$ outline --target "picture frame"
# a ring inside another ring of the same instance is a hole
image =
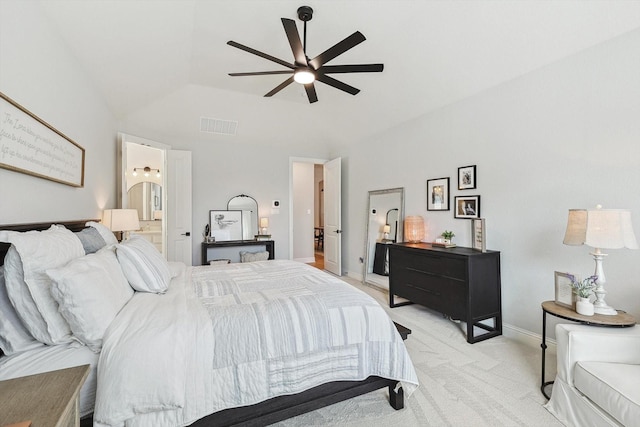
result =
[[[84,187],[85,158],[85,149],[43,120],[4,94],[0,92],[0,168],[3,168],[79,188]]]
[[[454,217],[460,219],[480,219],[480,195],[475,195],[473,196],[456,196],[454,200]]]
[[[427,180],[427,211],[450,211],[450,193],[449,189],[450,177],[440,178]]]
[[[555,303],[559,305],[573,309],[575,305],[576,298],[571,285],[571,274],[556,271],[554,272],[555,292]]]
[[[242,214],[242,210],[210,210],[210,233],[211,237],[214,237],[216,242],[221,241],[234,241],[243,240]]]
[[[481,218],[471,220],[472,236],[472,249],[482,252],[486,252],[486,238],[485,219]]]
[[[472,165],[468,166],[458,167],[458,190],[476,189],[476,165]]]

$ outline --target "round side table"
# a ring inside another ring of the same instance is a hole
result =
[[[553,301],[546,301],[541,304],[543,312],[542,342],[541,346],[542,350],[542,369],[541,392],[548,400],[550,396],[546,394],[545,389],[547,386],[553,384],[553,381],[545,382],[545,363],[546,337],[546,315],[549,314],[559,318],[575,322],[585,325],[607,327],[630,327],[636,324],[635,318],[623,311],[618,310],[618,315],[609,315],[595,314],[592,316],[587,316],[579,314],[571,308],[560,305]]]

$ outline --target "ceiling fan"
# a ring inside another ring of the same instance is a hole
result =
[[[333,78],[327,74],[348,73],[379,72],[383,71],[383,64],[331,65],[324,65],[328,62],[366,40],[363,34],[357,31],[312,59],[306,55],[306,23],[312,19],[313,9],[308,6],[303,6],[297,9],[298,18],[304,22],[304,38],[302,44],[295,21],[291,19],[281,18],[294,58],[294,63],[288,62],[233,41],[228,41],[227,44],[276,63],[288,68],[288,70],[235,73],[229,73],[230,76],[250,76],[284,74],[292,74],[291,76],[264,96],[271,97],[295,81],[304,85],[310,104],[318,101],[314,81],[318,81],[353,95],[357,94],[361,90]]]

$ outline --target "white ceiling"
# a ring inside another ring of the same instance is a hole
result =
[[[237,0],[59,0],[41,2],[46,13],[126,129],[141,129],[179,141],[250,141],[268,144],[338,144],[356,141],[515,78],[621,34],[640,28],[640,1],[627,0],[583,1],[545,0],[439,1]],[[302,25],[295,13],[300,5],[310,5],[315,13],[307,28],[307,53],[311,58],[359,29],[368,39],[329,64],[384,63],[383,73],[333,75],[362,90],[356,97],[316,82],[319,103],[309,104],[302,87],[294,83],[270,99],[262,96],[283,81],[287,76],[229,77],[228,72],[276,70],[284,67],[226,45],[230,39],[290,62],[294,61],[280,20],[281,16],[297,20],[302,35]],[[200,116],[239,121],[238,134],[234,137],[199,133]]]

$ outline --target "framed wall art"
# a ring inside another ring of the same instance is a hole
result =
[[[555,271],[555,302],[556,304],[570,308],[574,309],[575,298],[572,287],[571,282],[571,275],[568,273],[564,273]]]
[[[69,138],[4,94],[0,92],[0,167],[76,187],[84,187],[85,150]]]
[[[471,165],[458,168],[458,190],[476,189],[476,165]]]
[[[480,198],[479,194],[474,196],[455,196],[455,206],[454,217],[461,219],[476,219],[480,218]]]
[[[210,230],[211,236],[215,238],[215,241],[226,241],[243,240],[242,215],[242,210],[210,210]]]
[[[485,223],[485,219],[481,218],[471,220],[472,228],[472,248],[482,252],[486,252],[486,238]]]
[[[427,211],[446,211],[450,210],[449,201],[450,201],[449,190],[449,182],[450,180],[448,177],[442,178],[427,180]]]

